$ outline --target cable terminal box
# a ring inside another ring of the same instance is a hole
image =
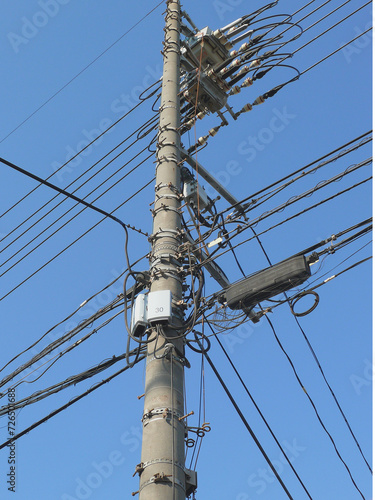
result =
[[[150,292],[147,294],[139,294],[136,298],[133,304],[131,320],[131,331],[133,336],[140,337],[149,325],[160,324],[165,325],[172,322],[172,294],[170,290],[161,290],[163,291]]]

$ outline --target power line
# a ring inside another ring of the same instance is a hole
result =
[[[101,134],[92,141],[78,152],[71,158],[45,179],[47,180],[49,179],[84,151],[94,143],[107,132],[124,118],[127,116],[139,106],[143,103],[140,102],[128,112],[123,115],[122,117],[109,127]],[[27,193],[20,199],[4,212],[0,217],[1,218],[7,214],[17,206],[40,187],[43,184],[40,184],[34,188]]]
[[[67,403],[55,410],[45,417],[41,419],[27,428],[21,432],[17,434],[0,445],[0,450],[7,446],[29,432],[47,421],[54,416],[63,411],[85,397],[105,384],[109,382],[121,374],[129,369],[129,366],[126,366],[121,369],[107,378],[96,384],[82,394],[72,399]],[[138,362],[143,360],[146,356],[142,356],[136,361]]]
[[[301,72],[301,76],[315,67],[326,60],[330,57],[338,52],[355,41],[363,36],[367,33],[372,30],[372,27],[371,27],[351,40],[345,44],[340,46],[340,47],[323,58],[308,68]]]
[[[130,139],[134,135],[145,127],[151,121],[148,121],[142,125],[123,140],[111,150],[103,156],[64,188],[66,190],[73,185],[118,148]],[[72,191],[74,193],[81,188],[92,179],[134,145],[141,139],[138,136],[136,140],[110,160],[93,175]],[[14,228],[0,240],[3,241],[20,228],[42,210],[45,208],[60,195],[60,192],[22,221],[19,225]],[[44,216],[40,218],[30,226],[22,233],[5,246],[0,252],[0,253],[6,249],[25,234],[37,224],[45,217],[51,213],[67,199],[65,198],[47,212]],[[47,180],[52,176],[48,176],[46,180]],[[43,184],[39,184],[38,187],[42,185]],[[33,189],[29,194],[34,191]]]
[[[273,229],[282,225],[301,215],[322,205],[358,187],[371,180],[372,176],[365,179],[325,199],[297,213],[270,227],[257,234],[259,236],[268,232]],[[242,245],[257,237],[253,236],[233,246],[233,248],[237,248]],[[200,263],[199,265],[203,265],[212,260],[212,253],[211,256]],[[230,250],[224,250],[224,251],[214,257],[217,258],[223,255]]]
[[[133,229],[133,227],[125,223],[110,213],[107,212],[102,209],[91,204],[80,198],[75,195],[68,192],[30,172],[0,157],[0,162],[21,173],[66,196],[91,209],[116,222],[122,226],[125,232],[126,243],[125,244],[125,256],[129,271],[131,269],[130,266],[127,247],[128,245],[128,228]],[[140,233],[140,230],[136,231]]]
[[[298,474],[281,445],[270,426],[267,420],[263,414],[259,407],[255,401],[243,379],[239,373],[231,358],[226,350],[215,332],[209,322],[208,323],[209,327],[220,347],[236,374],[236,375],[256,409],[263,421],[276,443],[298,480],[309,498],[312,500],[312,498],[305,485]]]
[[[241,411],[234,398],[223,380],[207,352],[198,338],[197,337],[197,342],[205,357],[214,372],[214,373],[227,395],[240,418],[266,461],[275,476],[285,492],[287,496],[290,500],[294,500],[290,493],[268,456],[266,452],[259,441],[254,433],[245,417]]]
[[[366,459],[359,443],[337,398],[332,388],[327,379],[322,367],[316,354],[303,328],[299,321],[297,316],[294,313],[293,316],[304,338],[324,380],[324,381],[330,392],[349,430],[362,457],[370,471],[372,473],[371,467]],[[331,236],[331,240],[335,239],[370,221],[372,219],[367,219],[367,220],[353,226],[335,235]],[[365,235],[372,227],[372,225],[350,237],[344,240],[346,244],[358,238],[358,235]],[[270,266],[272,266],[272,263],[266,251],[254,229],[251,228]],[[296,255],[305,254],[318,248],[323,242],[314,246]],[[341,248],[344,242],[338,244],[330,247],[329,251],[334,253],[337,248]],[[292,312],[293,312],[291,300],[285,292],[283,294],[290,307]],[[352,269],[351,267],[346,270]]]
[[[17,261],[5,270],[0,276],[1,277],[13,268],[41,246],[85,211],[89,207],[85,207],[74,215],[67,221],[65,222],[51,234],[47,236],[44,240],[40,242],[33,248],[25,254]],[[55,220],[20,249],[0,265],[1,267],[14,258],[19,253],[49,229],[62,219],[80,203],[77,203]],[[153,156],[153,153],[139,163],[122,177],[93,200],[90,204],[94,203],[108,192]],[[145,150],[143,150],[130,160],[113,174],[105,179],[102,183],[89,193],[83,199],[83,200],[89,196],[115,175]],[[139,229],[137,229],[133,226],[127,225],[131,229],[147,237],[148,234]]]
[[[328,153],[309,163],[276,181],[249,196],[248,196],[236,203],[231,205],[226,209],[218,214],[223,214],[239,205],[243,204],[259,195],[298,174],[303,173],[307,169],[319,162],[321,162],[316,168],[327,165],[348,154],[360,148],[372,140],[372,137],[365,137],[373,132],[371,130],[363,134]],[[338,152],[336,156],[330,159],[329,157]],[[358,144],[353,144],[360,140],[362,141]],[[352,146],[345,150],[343,150],[349,146]],[[323,160],[327,160],[324,163]]]
[[[122,39],[133,30],[144,20],[161,5],[165,2],[163,0],[158,4],[123,34],[94,59],[79,72],[41,105],[25,119],[15,128],[4,137],[0,140],[0,144],[4,141],[17,130],[48,103],[77,78],[91,66]]]
[[[363,499],[366,500],[364,496],[359,488],[356,483],[348,466],[342,457],[338,450],[335,442],[332,436],[324,424],[311,397],[302,383],[300,378],[291,359],[285,350],[277,334],[272,322],[267,315],[265,315],[266,319],[269,324],[277,342],[281,350],[287,359],[298,382],[301,388],[306,395],[309,401],[313,408],[319,422],[325,432],[328,436],[333,446],[338,457],[343,464],[348,473],[353,484]]]
[[[66,251],[95,228],[107,218],[104,217],[92,226],[78,237],[72,242],[60,251],[53,257],[46,262],[35,271],[28,276],[0,298],[0,302],[7,297],[34,276]],[[156,178],[153,178],[136,192],[115,208],[111,212],[111,214],[115,212],[124,205],[136,196],[153,182]],[[138,260],[141,260],[145,257],[143,257]]]
[[[242,226],[238,226],[234,229],[228,232],[228,235],[233,234],[235,237],[250,227],[256,225],[260,222],[271,216],[284,211],[288,207],[302,199],[310,196],[319,190],[334,182],[339,182],[347,175],[371,163],[371,158],[348,167],[346,170],[326,180],[320,182],[315,186],[299,195],[295,195],[282,204],[265,212],[261,215],[251,221],[245,222]],[[204,240],[211,235],[212,231],[208,231],[200,240]],[[211,253],[211,257],[221,248],[219,247]]]

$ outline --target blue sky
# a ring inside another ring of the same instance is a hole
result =
[[[162,68],[163,5],[78,76],[80,72],[158,3],[147,0],[131,4],[116,0],[45,1],[21,0],[0,6],[0,28],[3,77],[0,83],[0,155],[45,179],[136,103],[139,93],[160,77]],[[240,200],[371,130],[371,31],[304,75],[261,105],[221,130],[199,154],[199,161]],[[6,498],[51,500],[125,498],[138,489],[138,479],[131,476],[140,460],[142,401],[136,398],[144,392],[144,367],[143,362],[18,440],[16,451],[17,493],[7,492],[8,450],[0,450],[0,497]],[[264,318],[258,325],[247,323],[220,338],[314,500],[353,500],[360,497],[296,379]],[[123,230],[112,221],[106,220],[1,301],[1,366],[76,309],[85,300],[119,276],[125,269]],[[368,461],[371,457],[371,339],[371,262],[367,262],[319,288],[320,305],[300,321]],[[285,498],[282,490],[224,394],[209,366],[205,366],[206,419],[212,428],[203,441],[197,467],[199,484],[197,498],[244,500]],[[371,500],[371,476],[352,439],[286,304],[270,314],[274,327],[366,500]],[[263,235],[260,239],[274,264],[310,246],[371,216],[371,183],[367,183]],[[127,341],[122,315],[59,361],[35,384],[25,383],[16,388],[19,399],[124,352]],[[86,210],[0,278],[2,297],[101,219],[98,213]],[[217,345],[213,341],[210,355],[294,498],[307,498],[296,478],[282,460],[278,449]],[[64,188],[152,116],[150,99],[50,180]],[[369,28],[372,19],[369,5],[295,55],[289,62],[301,72]],[[218,28],[266,4],[233,0],[199,2],[191,0],[182,5],[199,27]],[[255,217],[371,156],[370,143],[293,185],[253,213]],[[17,412],[16,427],[19,432],[124,365],[119,363],[106,372]],[[329,276],[372,254],[368,234],[313,267],[314,279]],[[370,176],[367,166],[257,225],[258,232]],[[95,203],[105,210],[112,210],[154,177],[153,157]],[[155,194],[152,184],[115,213],[120,219],[144,231],[151,232],[150,206]],[[55,194],[43,186],[0,220],[2,239]],[[35,182],[1,165],[1,214],[36,186]],[[75,204],[70,199],[2,253],[0,274],[28,252],[21,247]],[[229,101],[235,110],[295,75],[295,70],[274,69],[270,74]],[[46,337],[51,342],[121,293],[121,279]],[[188,424],[197,426],[201,356],[189,350],[191,369],[186,372],[187,410],[196,412]],[[354,0],[282,49],[292,52],[367,2]],[[267,261],[254,239],[238,248],[238,258],[247,275],[267,266]],[[76,193],[83,197],[148,144],[138,143]],[[130,231],[130,261],[146,255],[150,248],[146,236]],[[217,261],[233,282],[242,277],[232,256],[228,253]],[[269,14],[291,14],[303,5],[295,0],[282,0]],[[341,4],[334,0],[300,24],[305,29]],[[198,124],[198,135],[204,135],[219,119],[210,116]],[[0,374],[5,375],[30,358],[25,354]],[[294,22],[324,3],[318,0],[294,18]],[[0,442],[7,438],[7,417],[1,417]],[[206,295],[220,289],[212,279],[207,279]],[[185,147],[194,142],[194,132],[183,137]],[[233,242],[238,243],[251,236],[246,231]],[[147,270],[147,260],[142,260],[137,270]],[[126,169],[146,158],[145,152]],[[220,199],[217,208],[226,209],[227,203]],[[53,232],[50,228],[36,243]],[[1,244],[20,234],[20,229]],[[40,367],[30,379],[42,373]],[[71,216],[81,209],[72,208]],[[51,100],[34,114],[53,95]]]

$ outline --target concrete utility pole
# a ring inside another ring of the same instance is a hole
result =
[[[183,340],[174,338],[180,333],[168,326],[163,326],[163,334],[156,321],[149,339],[156,339],[149,344],[146,365],[146,381],[143,426],[142,463],[136,468],[140,475],[139,500],[186,500],[186,494],[184,458],[185,452],[185,433],[184,414],[184,365],[180,355],[184,352]],[[171,291],[173,299],[174,324],[183,326],[183,315],[178,304],[182,297],[182,279],[179,273],[178,251],[181,243],[179,232],[181,226],[180,203],[181,182],[180,175],[180,96],[180,0],[167,0],[164,52],[164,62],[157,155],[156,179],[152,249],[150,261],[151,271],[151,282],[150,293],[156,292]]]

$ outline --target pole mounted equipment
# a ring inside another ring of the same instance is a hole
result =
[[[153,234],[151,238],[152,246],[150,257],[150,275],[151,279],[150,294],[153,300],[148,300],[148,316],[153,318],[147,346],[147,350],[144,410],[142,419],[143,429],[142,453],[141,462],[136,469],[140,479],[139,492],[139,500],[186,500],[186,485],[190,481],[185,469],[185,421],[180,418],[185,415],[183,387],[184,383],[184,370],[183,311],[179,305],[182,301],[182,279],[179,248],[181,244],[181,218],[180,201],[182,197],[181,188],[180,157],[180,45],[181,14],[180,2],[176,0],[168,0],[165,19],[164,62],[159,126],[157,146],[156,187],[155,205],[153,211]],[[163,317],[164,307],[171,308],[173,318],[170,322]],[[150,302],[153,308],[150,312]]]

